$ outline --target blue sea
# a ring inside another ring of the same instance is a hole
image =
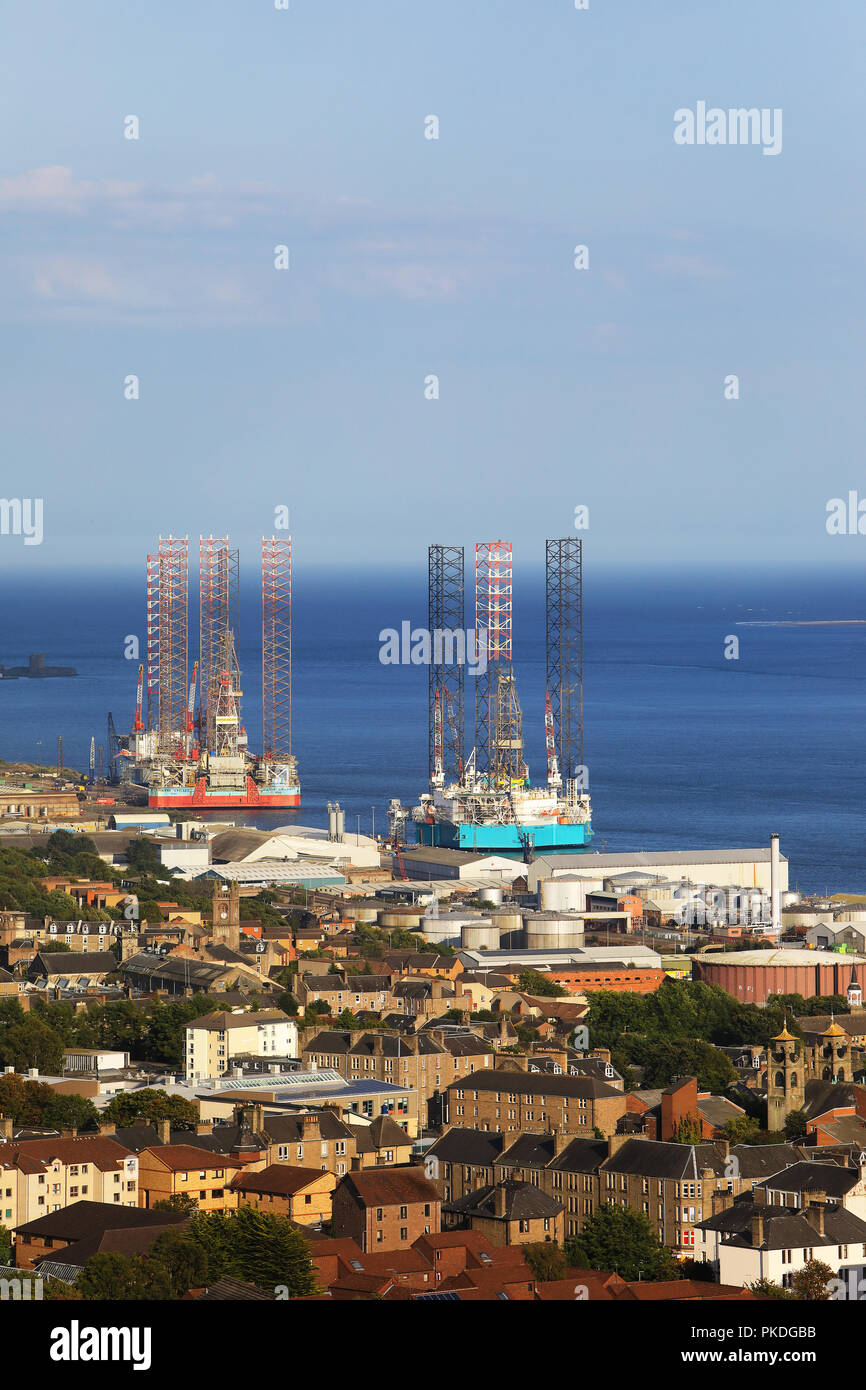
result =
[[[585,762],[589,769],[596,849],[623,851],[764,846],[775,829],[790,864],[790,883],[805,892],[866,891],[864,776],[866,769],[866,626],[774,626],[781,621],[866,618],[866,606],[847,578],[755,573],[721,577],[693,574],[668,578],[588,575],[585,592]],[[427,621],[424,565],[414,574],[345,577],[296,573],[294,596],[294,745],[302,777],[303,805],[299,811],[236,818],[258,823],[326,824],[326,801],[338,799],[347,811],[347,831],[384,831],[389,797],[413,805],[427,777],[426,669],[379,663],[379,631]],[[42,574],[38,579],[7,578],[0,639],[0,663],[26,664],[30,652],[44,652],[47,663],[76,666],[78,678],[0,683],[0,757],[55,762],[57,734],[63,734],[66,766],[86,767],[91,736],[104,745],[108,710],[121,730],[131,726],[138,661],[124,659],[125,638],[137,634],[144,652],[143,579]],[[543,575],[515,576],[514,653],[531,775],[544,780],[544,646]],[[244,717],[252,747],[259,747],[261,681],[257,592],[242,587],[239,632]],[[727,637],[739,637],[739,660],[724,658]],[[191,605],[190,659],[196,654],[197,614]]]

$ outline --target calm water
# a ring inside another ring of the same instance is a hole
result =
[[[752,575],[726,579],[588,580],[585,597],[585,752],[593,803],[594,849],[645,850],[765,845],[775,829],[791,862],[791,881],[807,891],[866,891],[866,816],[864,812],[866,627],[737,626],[737,622],[866,617],[866,608],[847,580]],[[304,804],[300,812],[279,812],[271,822],[324,825],[326,800],[338,798],[347,810],[347,830],[370,832],[373,806],[380,831],[391,795],[412,804],[426,781],[426,670],[380,665],[379,629],[425,622],[424,574],[343,583],[298,574],[295,585],[295,748],[302,776]],[[54,761],[58,732],[63,734],[66,766],[86,765],[91,734],[104,745],[107,710],[127,729],[133,716],[137,662],[123,659],[124,636],[138,633],[144,650],[143,584],[137,580],[64,579],[62,586],[44,576],[33,582],[7,578],[0,632],[0,663],[25,664],[30,651],[44,651],[48,663],[75,665],[78,679],[0,683],[0,756]],[[543,579],[520,576],[515,603],[515,660],[531,773],[544,779]],[[259,746],[260,686],[256,594],[242,595],[239,647],[246,723],[252,746]],[[740,637],[740,660],[724,660],[724,638],[730,633]]]

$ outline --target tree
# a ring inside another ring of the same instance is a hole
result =
[[[522,991],[538,997],[563,997],[569,992],[547,976],[539,972],[527,969],[521,972],[518,981],[518,988]]]
[[[521,1250],[530,1267],[537,1282],[548,1282],[566,1277],[568,1263],[557,1242],[531,1242],[522,1245]]]
[[[647,1216],[635,1209],[606,1202],[589,1218],[581,1234],[566,1243],[565,1252],[570,1265],[615,1272],[626,1281],[675,1279],[680,1277],[679,1266],[671,1253],[659,1240]]]
[[[34,1066],[44,1073],[56,1075],[62,1074],[64,1049],[62,1040],[54,1030],[39,1020],[37,1016],[28,1014],[18,1023],[12,1025],[0,1033],[0,1064],[6,1066],[13,1065],[18,1073]]]
[[[168,1279],[173,1297],[182,1298],[190,1288],[203,1286],[207,1282],[208,1262],[206,1252],[186,1230],[175,1227],[162,1232],[151,1247],[149,1263],[162,1267]],[[158,1203],[157,1207],[167,1205]]]
[[[794,1294],[768,1278],[764,1277],[747,1286],[759,1298],[788,1299],[794,1298]]]
[[[681,1116],[674,1129],[673,1142],[688,1144],[698,1143],[702,1136],[702,1126],[700,1116],[694,1113]]]
[[[152,1209],[187,1213],[191,1214],[198,1210],[198,1202],[190,1194],[176,1193],[165,1199],[155,1202]]]
[[[89,1098],[75,1094],[61,1094],[50,1088],[51,1094],[42,1112],[42,1125],[58,1129],[76,1128],[80,1131],[92,1131],[98,1129],[100,1118],[99,1113],[93,1103]]]
[[[299,1005],[297,1000],[293,994],[287,991],[280,995],[277,1002],[277,1007],[289,1016],[293,1017],[297,1015],[299,1011]]]
[[[162,869],[157,848],[153,841],[144,837],[139,837],[129,841],[126,851],[127,863],[130,869],[148,875],[154,874]]]
[[[727,1121],[724,1126],[725,1137],[733,1144],[747,1144],[754,1141],[759,1132],[760,1128],[758,1121],[753,1117],[743,1116],[733,1118]]]
[[[791,1142],[801,1139],[806,1135],[807,1117],[806,1112],[801,1109],[789,1111],[784,1124],[784,1134],[786,1139]]]
[[[137,1122],[153,1124],[162,1119],[168,1119],[176,1127],[190,1127],[195,1125],[200,1117],[197,1104],[177,1095],[171,1096],[162,1089],[145,1088],[135,1092],[121,1092],[114,1096],[104,1112],[107,1119],[123,1126],[133,1125]]]
[[[172,1295],[171,1282],[166,1268],[140,1255],[124,1256],[115,1252],[97,1254],[87,1259],[77,1283],[77,1288],[83,1299],[101,1301],[149,1301],[170,1299]]]
[[[187,1231],[205,1254],[208,1283],[226,1275],[265,1287],[285,1286],[292,1298],[316,1292],[316,1283],[312,1268],[310,1247],[297,1227],[287,1218],[244,1206],[232,1212],[198,1213],[191,1218]]]
[[[793,1275],[791,1282],[795,1297],[802,1301],[830,1301],[832,1297],[828,1287],[830,1281],[834,1279],[834,1272],[827,1264],[814,1259],[808,1261],[801,1270]]]
[[[304,1011],[305,1018],[308,1016],[314,1017],[330,1014],[330,1006],[323,1000],[313,1000],[306,1003]]]

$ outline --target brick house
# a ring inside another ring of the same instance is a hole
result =
[[[213,1154],[202,1148],[188,1143],[179,1143],[144,1149],[139,1156],[141,1205],[147,1209],[152,1209],[156,1203],[177,1196],[188,1196],[195,1201],[199,1210],[207,1212],[230,1209],[233,1205],[230,1185],[240,1166],[223,1155]]]
[[[370,1077],[409,1086],[418,1093],[422,1122],[426,1117],[425,1103],[437,1097],[456,1079],[493,1066],[494,1051],[482,1038],[470,1033],[451,1034],[432,1029],[416,1033],[401,1034],[375,1030],[326,1030],[319,1032],[303,1045],[302,1054],[310,1068],[333,1067],[349,1080]]]
[[[494,1069],[489,1072],[454,1081],[447,1089],[447,1122],[497,1132],[543,1131],[555,1127],[564,1134],[591,1135],[597,1129],[606,1136],[615,1133],[618,1121],[626,1112],[625,1095],[610,1085],[590,1076],[528,1073]]]
[[[237,1206],[247,1205],[266,1212],[288,1217],[300,1225],[317,1225],[331,1221],[332,1196],[336,1183],[335,1174],[325,1171],[299,1167],[280,1162],[258,1171],[243,1171],[235,1175],[229,1185]]]
[[[421,1167],[409,1166],[404,1168],[360,1170],[347,1174],[336,1187],[333,1197],[333,1230],[336,1237],[350,1237],[358,1243],[363,1251],[408,1249],[420,1235],[439,1233],[441,1221],[441,1203],[438,1189],[425,1177]]]
[[[486,1185],[443,1206],[443,1219],[446,1230],[466,1227],[483,1235],[495,1246],[511,1246],[529,1242],[561,1242],[563,1237],[563,1202],[549,1195],[532,1183],[505,1177],[494,1185]]]

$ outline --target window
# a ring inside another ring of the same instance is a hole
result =
[[[400,1227],[400,1237],[401,1241],[406,1241],[408,1238],[408,1231],[406,1227]]]

